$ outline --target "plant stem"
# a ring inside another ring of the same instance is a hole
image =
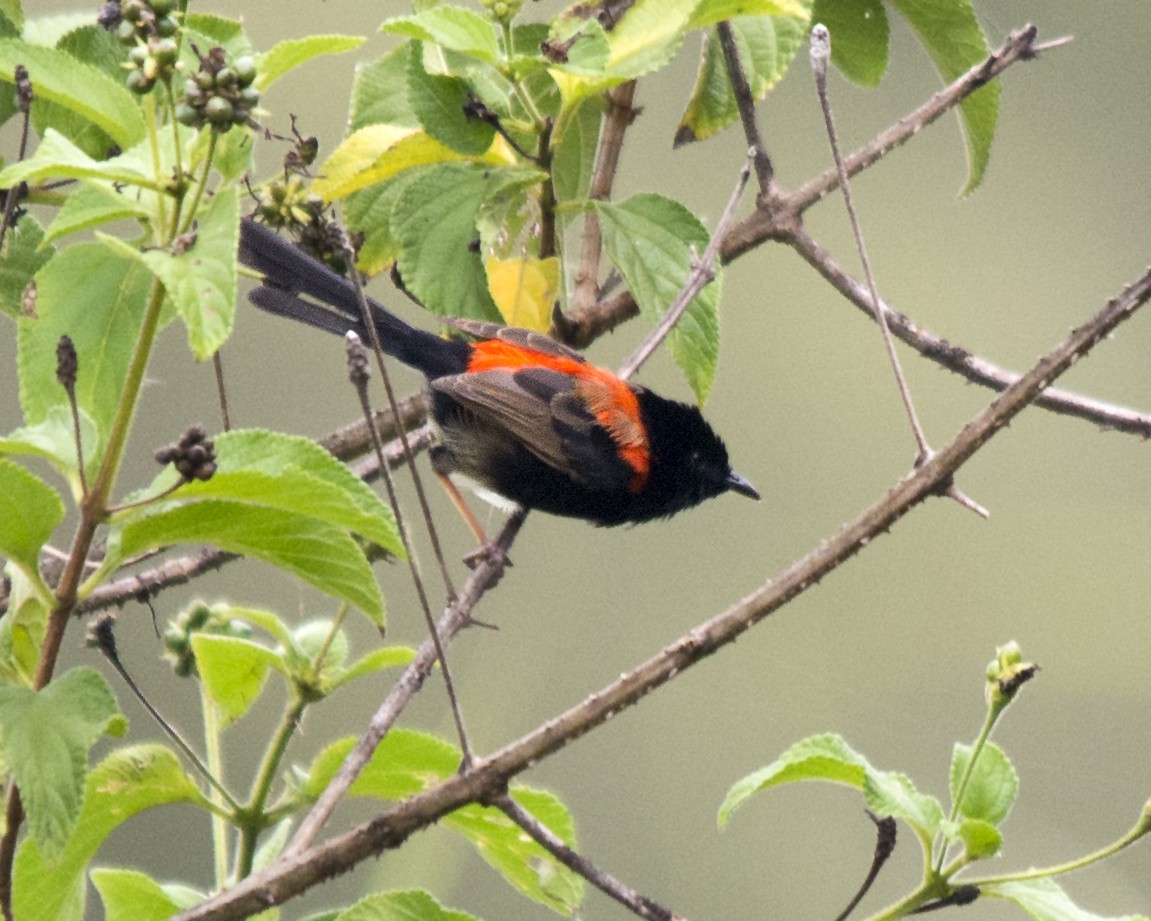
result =
[[[209,696],[205,687],[201,682],[201,705],[203,717],[205,748],[207,766],[212,775],[223,782],[223,762],[221,746],[221,736],[220,713],[215,703]],[[228,821],[217,812],[213,811],[211,816],[216,888],[221,889],[228,884]],[[218,791],[214,788],[209,791],[209,799],[219,805],[223,805]]]
[[[973,745],[962,776],[956,789],[948,819],[953,823],[957,820],[964,797],[978,760],[989,738],[995,724],[1010,700],[997,700],[989,704],[988,711],[983,725]],[[946,843],[940,843],[935,868],[937,873],[942,871],[947,849]]]
[[[240,825],[236,870],[236,880],[242,879],[251,874],[260,832],[268,825],[268,815],[265,810],[272,784],[278,772],[288,745],[307,705],[302,696],[294,692],[258,772],[249,801],[242,811],[243,820]],[[322,657],[317,657],[317,662],[322,661]]]

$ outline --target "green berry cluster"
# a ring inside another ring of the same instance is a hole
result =
[[[169,82],[180,67],[178,60],[179,49],[175,39],[151,37],[146,43],[137,43],[130,49],[128,64],[129,69],[125,84],[132,91],[143,96],[151,91],[158,79],[165,83]]]
[[[282,181],[269,182],[258,189],[256,212],[260,222],[274,229],[291,228],[295,230],[314,223],[323,213],[323,201],[309,192],[302,177],[293,174]]]
[[[503,23],[510,23],[519,13],[523,5],[523,0],[480,0],[481,4],[496,22]]]
[[[113,32],[122,44],[133,45],[155,38],[167,39],[174,37],[179,27],[176,9],[176,0],[114,0],[103,5],[98,17],[99,24]]]
[[[243,638],[251,637],[252,630],[247,624],[233,619],[200,601],[195,601],[190,607],[179,614],[164,633],[165,658],[169,660],[178,676],[183,677],[198,674],[191,639],[197,632]]]
[[[259,104],[260,92],[252,85],[257,75],[256,63],[251,56],[244,55],[230,62],[223,48],[216,45],[200,58],[201,69],[186,80],[184,100],[176,105],[176,119],[183,124],[198,128],[208,124],[218,131],[227,132],[233,125],[249,123],[252,110]]]

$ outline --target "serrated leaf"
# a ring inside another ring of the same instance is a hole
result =
[[[461,834],[474,845],[480,855],[523,894],[569,915],[583,898],[582,882],[530,839],[498,810],[473,804],[453,812],[441,820],[441,824]],[[385,738],[348,792],[354,795],[396,800],[411,796],[455,774],[462,756],[453,745],[426,734],[409,730],[393,729]],[[567,809],[551,794],[516,786],[510,791],[517,801],[566,842],[575,845],[572,821]],[[304,786],[306,794],[317,797],[333,777],[355,742],[350,738],[331,744],[315,759]]]
[[[254,84],[262,92],[286,74],[298,67],[319,56],[342,54],[360,47],[365,41],[365,37],[332,34],[328,35],[311,35],[303,38],[280,41],[265,53],[258,57],[258,75]]]
[[[499,313],[487,289],[487,280],[480,254],[471,248],[478,235],[475,224],[478,210],[493,185],[490,172],[456,164],[441,164],[413,180],[399,197],[393,212],[392,230],[401,247],[397,263],[405,285],[432,313],[498,321]]]
[[[744,17],[729,22],[751,91],[757,100],[763,99],[783,78],[806,39],[808,20],[789,17]],[[691,95],[674,137],[674,147],[703,140],[738,120],[739,115],[718,37],[713,30],[704,38],[699,69]]]
[[[164,921],[179,912],[180,907],[164,889],[161,885],[143,873],[131,870],[99,868],[91,872],[91,879],[103,903],[105,917],[119,921]]]
[[[48,243],[65,236],[115,221],[126,219],[148,219],[149,211],[140,202],[106,187],[90,185],[76,190],[66,198],[64,203],[47,229],[43,243]]]
[[[216,437],[217,474],[210,481],[189,483],[180,494],[182,498],[214,498],[244,501],[308,515],[348,529],[376,543],[393,555],[403,558],[404,550],[393,513],[367,485],[344,465],[310,439],[263,430],[236,430]]]
[[[57,18],[48,31],[59,34],[59,38],[54,34],[45,35],[38,44],[55,47],[77,60],[97,68],[119,85],[124,85],[126,49],[107,31],[95,25],[92,18],[80,12],[76,20],[69,16]],[[87,153],[98,159],[105,159],[117,144],[109,134],[86,118],[52,101],[41,99],[32,108],[32,125],[41,137],[49,127],[61,133]],[[25,35],[25,40],[31,40],[30,35]]]
[[[43,421],[33,426],[19,428],[0,440],[0,455],[22,455],[39,457],[48,461],[68,482],[78,502],[82,493],[81,483],[78,475],[77,454],[71,414],[66,406],[58,405],[51,408]],[[95,475],[96,459],[101,455],[101,444],[95,424],[85,411],[79,410],[81,441],[85,454],[86,473]]]
[[[270,668],[282,668],[282,660],[276,653],[261,644],[239,637],[199,632],[194,634],[191,641],[202,685],[212,700],[219,706],[227,724],[234,722],[245,714],[262,690]]]
[[[559,288],[559,261],[555,256],[542,259],[528,256],[515,258],[485,257],[484,264],[488,278],[488,288],[505,324],[546,333],[550,327],[552,312]]]
[[[689,28],[701,28],[741,17],[756,16],[784,16],[806,21],[810,15],[810,2],[805,3],[798,0],[700,0],[689,21]]]
[[[119,534],[119,558],[125,558],[147,550],[182,543],[208,543],[227,551],[258,558],[294,575],[323,592],[358,607],[378,625],[384,621],[383,599],[371,568],[358,546],[342,529],[315,518],[281,510],[232,501],[206,500],[135,517],[123,524]],[[114,542],[110,539],[108,552],[111,557]]]
[[[321,662],[317,677],[323,690],[330,690],[334,679],[342,670],[350,649],[346,633],[339,629],[333,630],[334,624],[331,619],[317,618],[301,623],[293,632],[291,667],[296,671],[305,670],[310,678],[315,672],[316,662]]]
[[[1031,880],[1004,882],[983,887],[981,894],[985,897],[1000,898],[1012,902],[1037,921],[1148,921],[1148,915],[1132,915],[1108,918],[1086,911],[1074,904],[1068,895],[1051,879],[1043,878]]]
[[[15,318],[22,312],[25,292],[34,275],[55,255],[55,249],[45,245],[44,231],[31,214],[26,214],[9,230],[0,262],[0,312]]]
[[[988,55],[990,49],[968,0],[890,0],[892,4],[913,28],[945,82],[953,81]],[[960,103],[959,114],[966,142],[968,158],[968,181],[961,194],[969,194],[980,184],[986,169],[997,123],[1001,85],[1000,81],[991,81]]]
[[[137,101],[121,82],[117,82],[99,69],[74,58],[71,54],[52,48],[36,46],[15,39],[0,39],[0,80],[12,84],[16,65],[21,64],[27,69],[38,99],[54,102],[98,126],[122,148],[131,147],[145,137],[146,132],[144,119]]]
[[[79,359],[76,393],[78,405],[88,414],[101,433],[108,431],[117,407],[152,283],[150,273],[135,261],[122,258],[101,243],[79,243],[62,251],[38,272],[36,317],[21,317],[18,322],[18,361],[20,380],[20,398],[27,426],[34,426],[47,420],[54,407],[67,407],[67,396],[55,377],[57,343],[64,333],[72,337]],[[94,462],[95,446],[85,446],[86,463]]]
[[[23,468],[7,460],[0,460],[0,554],[22,568],[27,578],[40,587],[46,598],[50,592],[42,583],[39,572],[39,559],[40,551],[64,516],[64,507],[59,495],[41,480]]]
[[[22,30],[24,25],[24,17],[21,0],[0,0],[0,14],[7,18],[12,25],[18,30]]]
[[[381,182],[414,167],[464,159],[462,156],[416,128],[393,125],[370,125],[356,131],[342,142],[320,168],[320,175],[312,184],[313,193],[328,201],[337,201],[357,191]]]
[[[867,774],[864,786],[864,795],[869,809],[880,817],[892,817],[904,820],[918,831],[923,839],[933,836],[939,831],[945,819],[942,807],[934,797],[919,792],[909,778],[898,772],[877,771],[871,768]]]
[[[368,896],[335,916],[335,921],[479,921],[467,913],[446,908],[424,890],[397,890]]]
[[[918,793],[907,778],[897,773],[877,770],[838,735],[824,734],[799,741],[769,765],[743,778],[731,787],[719,811],[718,821],[721,828],[725,825],[733,812],[758,792],[787,783],[817,780],[843,784],[862,791],[870,808],[880,816],[890,816],[905,820],[928,838],[935,834],[943,820],[942,809],[933,798]]]
[[[401,247],[391,230],[391,222],[396,203],[410,182],[419,177],[425,168],[414,167],[385,181],[353,193],[346,200],[346,217],[350,227],[364,234],[364,243],[358,255],[358,268],[371,277],[390,268],[399,254]]]
[[[93,669],[81,667],[63,673],[40,692],[18,687],[0,687],[0,723],[4,728],[0,739],[4,760],[18,785],[33,839],[42,852],[58,856],[75,826],[83,800],[88,751],[101,735],[122,720],[115,698],[103,677]]]
[[[987,742],[982,750],[966,786],[959,808],[959,815],[968,818],[984,820],[997,826],[1006,818],[1017,796],[1019,783],[1017,774],[1007,755],[995,743]],[[968,766],[972,750],[970,746],[957,744],[954,749],[950,770],[950,791],[953,802],[958,793],[958,787]]]
[[[810,22],[826,25],[831,37],[831,61],[846,78],[862,86],[873,87],[878,85],[887,68],[890,27],[882,0],[814,0]]]
[[[58,859],[47,861],[33,839],[24,841],[17,854],[14,872],[14,915],[22,921],[78,921],[83,911],[86,866],[108,835],[123,822],[142,811],[160,805],[181,802],[203,805],[205,801],[193,781],[183,770],[175,754],[163,746],[152,744],[121,749],[109,755],[88,775],[83,807],[74,832]]]
[[[600,219],[605,248],[628,284],[641,310],[650,321],[657,321],[668,308],[687,280],[692,264],[692,247],[701,254],[709,241],[706,229],[682,204],[659,195],[644,193],[620,203],[595,202],[593,206]],[[715,280],[701,291],[689,306],[669,338],[671,354],[684,373],[699,402],[704,402],[713,382],[718,361],[719,341],[718,307],[722,272],[717,269]]]
[[[389,124],[402,127],[419,128],[419,122],[411,108],[407,90],[408,74],[412,56],[422,54],[422,44],[409,41],[401,44],[376,61],[357,67],[353,83],[351,110],[349,120],[349,134],[371,124]]]
[[[239,207],[238,190],[234,185],[219,190],[203,213],[193,244],[178,254],[156,249],[140,252],[115,238],[101,237],[104,242],[127,258],[138,258],[164,285],[167,293],[187,327],[189,347],[199,360],[209,359],[228,338],[233,327],[237,288],[236,257],[239,235]]]
[[[980,819],[965,819],[953,830],[947,828],[948,823],[944,823],[944,828],[950,841],[958,841],[963,843],[966,859],[971,861],[990,858],[998,854],[1002,845],[1002,835],[994,824]]]
[[[156,190],[162,186],[155,181],[146,165],[130,152],[107,160],[95,160],[72,142],[54,129],[49,127],[35,152],[30,158],[10,164],[0,174],[0,185],[9,188],[21,182],[31,182],[53,178],[90,179],[121,183]]]
[[[410,55],[408,78],[408,97],[413,112],[428,135],[458,153],[468,156],[479,156],[489,149],[496,135],[494,125],[466,115],[465,108],[472,95],[469,85],[460,77],[427,73],[420,53]]]
[[[384,21],[380,28],[380,32],[404,36],[422,41],[430,42],[490,64],[496,64],[499,59],[499,48],[493,24],[490,20],[468,9],[445,4],[425,9],[411,16],[396,17]]]
[[[9,582],[7,612],[0,620],[0,677],[7,684],[29,688],[33,688],[50,609],[54,604],[45,597],[38,585],[24,576],[23,571],[9,563],[3,570]]]

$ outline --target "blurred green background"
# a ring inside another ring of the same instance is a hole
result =
[[[961,471],[958,484],[993,513],[987,522],[949,502],[933,501],[754,632],[521,778],[557,792],[575,813],[581,850],[613,874],[688,918],[830,918],[842,908],[870,865],[874,835],[858,797],[840,788],[804,785],[764,796],[718,833],[714,814],[729,785],[807,734],[837,731],[881,768],[905,770],[921,789],[945,798],[952,744],[973,738],[983,717],[982,673],[996,646],[1014,638],[1043,668],[995,735],[1020,771],[1021,791],[995,871],[1058,862],[1090,851],[1127,831],[1151,793],[1151,565],[1151,462],[1141,440],[1032,408]],[[490,752],[586,696],[762,583],[878,498],[911,465],[915,450],[876,329],[789,251],[769,244],[730,267],[724,279],[722,365],[706,411],[764,502],[725,497],[669,522],[609,531],[535,514],[514,549],[515,569],[476,613],[500,631],[469,630],[450,652],[474,745]],[[954,116],[946,118],[854,182],[855,195],[881,292],[897,308],[945,338],[1020,371],[1143,271],[1151,255],[1151,4],[975,0],[993,47],[1013,28],[1034,20],[1044,40],[1071,33],[1075,42],[1006,72],[1000,126],[984,186],[964,200],[964,146]],[[243,305],[225,357],[235,423],[317,435],[356,415],[339,341],[261,315]],[[389,47],[374,28],[403,4],[257,0],[197,6],[243,16],[257,48],[314,32],[370,35],[360,53],[309,65],[274,87],[264,101],[272,128],[287,134],[289,112],[330,151],[341,136],[352,68]],[[649,189],[681,197],[711,227],[729,194],[746,145],[738,131],[674,152],[670,140],[697,66],[694,40],[670,71],[640,85],[641,114],[624,157],[618,196]],[[451,834],[436,829],[285,908],[286,919],[352,900],[368,889],[426,885],[445,903],[489,919],[545,919],[551,913],[521,899]],[[151,451],[194,421],[217,424],[211,368],[194,364],[174,327],[157,354],[125,484],[152,476]],[[852,149],[936,91],[940,81],[908,28],[893,15],[891,67],[879,89],[865,92],[831,77],[843,148]],[[103,857],[206,886],[210,882],[209,824],[198,812],[157,810],[121,827]],[[831,163],[804,53],[759,111],[781,183],[791,188]],[[1150,319],[1139,315],[1060,383],[1098,397],[1151,411]],[[325,602],[259,564],[243,564],[157,598],[162,622],[196,596],[310,614],[328,613]],[[117,633],[128,665],[167,715],[195,734],[197,693],[170,676],[144,606],[128,606]],[[1151,911],[1151,850],[1147,844],[1062,882],[1082,906],[1104,915]],[[932,444],[943,445],[992,395],[900,348]],[[335,732],[356,733],[386,691],[382,678],[375,690],[339,694],[305,721],[290,758],[303,765]],[[274,693],[230,732],[229,777],[243,789],[281,702]],[[404,568],[381,567],[393,639],[417,643],[423,630]],[[809,211],[808,229],[854,272],[858,269],[840,197]],[[916,842],[904,837],[863,910],[876,908],[913,886],[921,864]],[[452,735],[441,684],[431,681],[405,722]],[[0,417],[6,430],[17,424],[12,341],[0,343]],[[687,400],[689,390],[663,355],[642,371],[643,384]],[[611,366],[643,335],[633,323],[592,347],[595,361]],[[469,535],[439,495],[433,496],[453,560],[470,547]],[[581,916],[604,919],[631,916],[594,891]],[[67,636],[68,662],[97,664],[78,626]],[[1020,917],[1009,907],[983,902],[966,913],[979,918]],[[124,699],[137,738],[156,734],[139,707]],[[284,151],[268,144],[260,159],[270,172]],[[342,824],[366,816],[362,804],[339,812]],[[370,629],[353,625],[360,649],[374,641]],[[28,12],[71,8],[42,1]],[[376,296],[398,300],[384,283]]]

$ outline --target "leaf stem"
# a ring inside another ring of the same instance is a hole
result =
[[[220,715],[216,704],[209,696],[205,686],[201,682],[201,704],[203,719],[205,750],[208,770],[213,776],[222,781],[223,775],[223,762],[221,746],[221,734]],[[221,889],[228,884],[228,821],[214,810],[211,817],[216,888]],[[209,792],[209,799],[218,805],[222,805],[218,790],[214,787]]]

